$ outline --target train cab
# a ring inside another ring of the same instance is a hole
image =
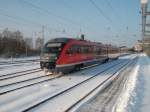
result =
[[[55,69],[56,65],[56,61],[57,61],[63,49],[63,48],[67,42],[69,40],[65,38],[55,38],[57,39],[53,39],[47,42],[44,46],[41,51],[40,62],[41,69],[47,68],[48,69]]]

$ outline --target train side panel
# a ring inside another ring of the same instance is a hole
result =
[[[98,48],[98,44],[97,46],[91,43],[92,42],[73,41],[71,42],[69,42],[64,48],[61,54],[59,59],[57,60],[56,65],[56,69],[59,71],[67,71],[73,69],[75,69],[79,67],[88,66],[92,64],[103,62],[107,60],[108,59],[107,52],[107,48],[102,47],[104,46],[99,46],[100,51],[99,52],[99,53],[95,51],[94,47],[97,48]],[[78,49],[79,48],[81,49]]]

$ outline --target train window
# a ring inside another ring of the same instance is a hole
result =
[[[66,52],[66,54],[73,54],[73,52],[72,48],[69,48]]]
[[[80,51],[83,55],[84,51],[84,46],[80,46]]]
[[[97,54],[100,55],[101,53],[101,48],[98,48],[97,50]]]
[[[58,43],[49,43],[45,44],[45,45],[42,50],[42,53],[54,53],[59,54],[61,52],[63,45],[64,44]]]
[[[93,48],[90,46],[85,46],[77,45],[73,45],[72,47],[68,49],[66,53],[69,54],[85,54],[92,53],[93,52]],[[95,50],[95,52],[96,52],[96,51]]]
[[[80,52],[84,54],[90,53],[91,51],[91,47],[89,46],[81,46],[80,48]]]
[[[93,53],[96,54],[97,52],[97,47],[95,45],[93,48]]]
[[[44,47],[42,50],[43,53],[59,53],[60,51],[58,47]]]
[[[86,45],[84,48],[84,53],[88,53],[88,47]]]
[[[76,45],[73,45],[72,47],[68,49],[67,54],[77,54],[81,53],[81,49],[80,46]]]
[[[76,54],[78,53],[78,46],[75,45],[71,48],[73,48],[73,53]]]
[[[59,43],[49,43],[48,42],[47,47],[59,47],[63,44]]]

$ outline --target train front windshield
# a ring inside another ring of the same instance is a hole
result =
[[[41,61],[48,62],[56,62],[56,61],[58,58],[62,49],[62,43],[46,43],[42,50],[41,55]]]
[[[60,53],[62,45],[60,44],[62,43],[47,43],[43,48],[42,53],[47,53],[56,54]]]

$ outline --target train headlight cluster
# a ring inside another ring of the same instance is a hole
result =
[[[51,58],[47,57],[45,59],[49,60]]]

